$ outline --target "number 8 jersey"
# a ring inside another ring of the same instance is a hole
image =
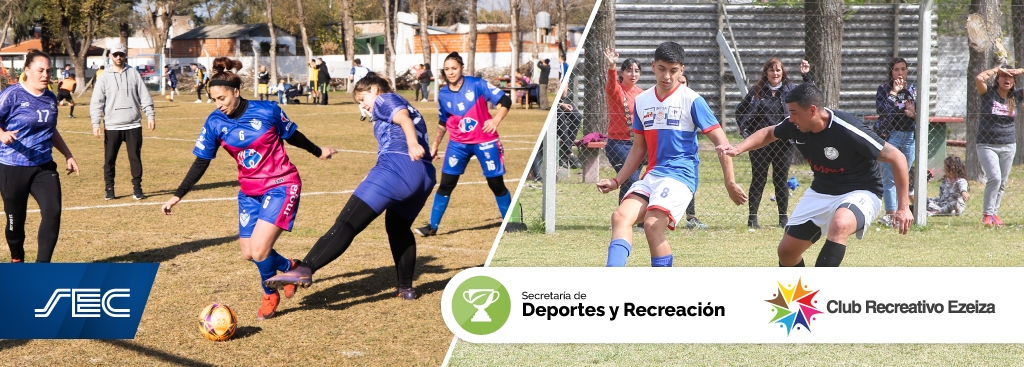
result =
[[[248,104],[246,111],[237,119],[232,119],[219,110],[215,110],[208,118],[196,142],[193,154],[200,158],[212,160],[216,155],[217,147],[221,146],[235,158],[238,168],[238,176],[242,194],[258,196],[277,186],[301,183],[296,167],[291,164],[284,147],[284,140],[289,138],[298,129],[276,103],[267,101],[243,101]]]
[[[483,132],[483,123],[491,118],[488,108],[488,102],[496,104],[504,96],[504,92],[480,78],[465,76],[461,88],[457,91],[451,91],[448,86],[440,88],[438,94],[440,118],[440,123],[444,125],[450,135],[450,141],[466,144],[476,144],[498,140],[498,132],[488,133]]]

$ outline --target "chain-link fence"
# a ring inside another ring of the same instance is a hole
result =
[[[929,213],[967,222],[1001,222],[1018,226],[1024,223],[1024,175],[1018,166],[1024,159],[1024,124],[1016,110],[1022,107],[1021,85],[1024,63],[1024,2],[980,1],[953,6],[944,2],[929,9],[931,27],[921,31],[921,3],[819,2],[761,2],[741,4],[722,2],[672,0],[650,4],[634,0],[602,5],[589,30],[569,81],[568,92],[556,104],[556,125],[546,141],[556,143],[557,184],[545,185],[543,163],[539,158],[520,197],[522,219],[534,230],[544,230],[545,204],[551,209],[546,228],[606,228],[620,195],[599,193],[594,185],[599,178],[614,178],[631,146],[631,96],[656,85],[651,66],[656,46],[670,40],[685,48],[685,77],[688,87],[703,97],[735,144],[759,128],[779,122],[788,115],[783,99],[794,84],[813,83],[823,90],[827,107],[852,114],[911,159],[911,188],[919,223],[925,222]],[[775,226],[786,219],[812,181],[813,171],[790,141],[780,141],[734,159],[736,180],[750,196],[749,204],[735,206],[723,188],[722,173],[713,145],[705,136],[699,136],[699,187],[682,228],[721,228]],[[879,164],[884,186],[883,207],[887,212],[896,209],[894,181],[889,165]],[[959,175],[967,181],[967,196],[960,193]],[[604,49],[615,49],[618,58],[609,58]],[[980,72],[985,82],[975,82]]]

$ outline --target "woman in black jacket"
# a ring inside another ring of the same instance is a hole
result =
[[[420,102],[428,102],[429,85],[433,77],[430,64],[426,62],[423,69],[418,78],[419,83],[422,91],[422,98]]]
[[[787,95],[796,85],[789,80],[781,61],[777,58],[771,58],[763,66],[761,78],[738,105],[736,113],[740,133],[745,138],[760,129],[780,122],[788,116],[785,100]],[[748,228],[758,228],[758,211],[769,168],[771,166],[779,217],[779,226],[784,227],[788,221],[788,201],[787,180],[793,148],[790,142],[783,140],[778,140],[760,149],[750,151],[750,158],[752,173],[751,184],[749,188],[749,207]],[[803,59],[799,67],[804,83],[813,83],[809,74],[810,64]]]

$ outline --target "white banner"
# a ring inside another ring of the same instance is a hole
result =
[[[442,296],[442,314],[447,325],[460,339],[476,343],[1024,343],[1024,299],[1019,285],[1024,276],[1024,268],[551,268],[471,268],[456,275],[447,285]]]

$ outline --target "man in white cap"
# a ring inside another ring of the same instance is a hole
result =
[[[114,183],[116,159],[122,143],[126,143],[132,178],[134,200],[140,200],[146,198],[141,188],[142,174],[141,148],[143,139],[141,120],[144,113],[148,120],[148,126],[151,131],[155,129],[155,115],[152,98],[140,74],[136,69],[126,66],[126,47],[122,44],[117,44],[111,50],[112,67],[96,79],[90,107],[94,135],[99,138],[103,133],[105,154],[104,160],[105,200],[114,199]],[[105,129],[100,128],[101,121]]]

